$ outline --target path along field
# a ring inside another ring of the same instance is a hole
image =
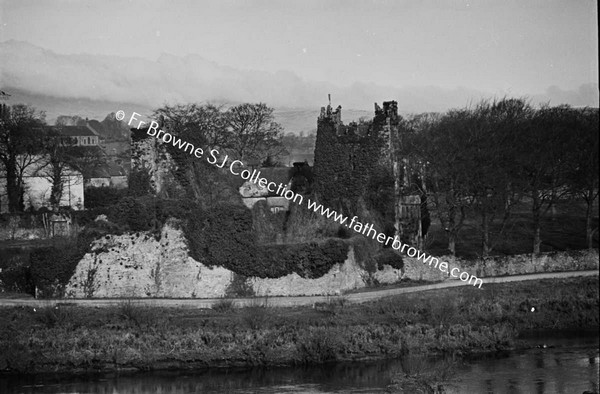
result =
[[[362,303],[396,295],[465,286],[473,287],[464,282],[456,280],[432,284],[410,287],[390,288],[353,293],[342,296],[346,302],[355,303]],[[63,299],[49,300],[27,299],[0,299],[0,307],[22,306],[37,307],[44,307],[57,304],[70,304],[91,307],[104,307],[117,306],[123,303],[123,299],[117,298],[113,299]],[[231,298],[235,307],[254,306],[261,300],[271,307],[284,307],[309,306],[317,303],[328,302],[339,296],[297,296],[293,297],[277,297]],[[482,290],[486,284],[548,279],[588,276],[599,276],[599,270],[587,270],[582,271],[558,272],[483,278]],[[171,307],[196,308],[211,308],[223,300],[222,298],[210,299],[161,299],[149,298],[147,299],[136,299],[135,303],[140,306]]]

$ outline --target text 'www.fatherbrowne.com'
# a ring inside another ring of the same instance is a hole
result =
[[[233,174],[256,184],[260,187],[296,203],[302,205],[305,197],[289,189],[282,183],[271,182],[261,176],[260,170],[243,169],[246,165],[240,160],[231,160],[227,154],[223,155],[216,149],[206,149],[194,145],[182,139],[159,128],[159,123],[155,121],[148,123],[137,118],[140,114],[133,112],[129,120],[128,125],[138,120],[137,130],[147,124],[147,134],[167,144],[171,144],[175,147],[180,149],[199,159],[205,158],[208,163],[222,169],[226,167]],[[376,230],[372,224],[364,224],[357,220],[357,216],[352,217],[348,222],[348,217],[307,198],[307,208],[347,227],[360,234],[370,237],[384,245],[390,245],[394,249],[412,258],[416,258],[431,267],[436,268],[453,278],[457,278],[474,286],[481,288],[483,280],[462,270],[457,267],[450,268],[449,263],[427,254],[414,247],[400,241],[397,236],[388,236]],[[125,113],[121,110],[116,113],[117,120],[125,119]]]

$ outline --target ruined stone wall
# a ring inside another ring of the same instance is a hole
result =
[[[66,296],[78,298],[93,297],[99,298],[134,297],[205,298],[225,297],[234,278],[233,271],[220,267],[208,267],[189,257],[188,250],[183,233],[172,224],[168,224],[163,227],[160,241],[145,233],[110,236],[94,242],[91,252],[85,255],[78,265],[66,288]],[[263,296],[332,295],[366,286],[368,273],[360,267],[355,258],[352,246],[344,264],[337,264],[324,276],[314,279],[305,279],[295,273],[279,278],[248,278],[247,282],[255,294]],[[375,274],[380,283],[393,283],[399,280],[401,272],[386,265],[384,269]]]
[[[509,256],[498,256],[474,260],[466,260],[449,256],[438,257],[439,261],[447,261],[449,266],[448,271],[455,267],[481,278],[487,277],[565,271],[599,269],[599,251],[595,250],[585,250],[547,253],[536,256],[528,254]],[[415,280],[439,281],[456,279],[434,267],[414,258],[404,257],[404,274],[403,278]]]
[[[146,134],[146,129],[132,130],[131,149],[131,158],[132,171],[147,171],[150,176],[150,183],[155,194],[159,195],[164,187],[170,170],[175,166],[174,162],[168,153],[157,139]]]

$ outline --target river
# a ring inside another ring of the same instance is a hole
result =
[[[0,377],[0,393],[88,393],[107,394],[130,393],[138,394],[147,393],[232,393],[236,394],[307,393],[384,393],[392,378],[402,372],[401,363],[396,359],[374,362],[340,363],[309,367],[273,368],[260,368],[249,370],[217,370],[197,372],[157,372],[120,375],[113,374],[72,377]],[[558,338],[539,337],[527,339],[529,343],[541,346],[537,348],[476,357],[465,360],[455,367],[453,380],[445,385],[447,393],[578,393],[599,391],[599,337],[584,337]]]

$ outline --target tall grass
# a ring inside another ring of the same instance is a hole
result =
[[[268,298],[266,297],[262,299],[257,299],[253,300],[252,304],[243,308],[241,311],[242,320],[249,329],[254,330],[264,328],[271,318],[271,314],[269,310],[268,302]]]
[[[235,308],[234,303],[232,299],[224,298],[223,298],[213,305],[212,309],[217,312],[221,313],[225,313],[230,312]]]
[[[108,308],[89,308],[73,306],[46,306],[35,311],[31,308],[3,308],[0,312],[0,366],[10,365],[12,371],[70,371],[75,366],[85,369],[102,368],[107,365],[147,368],[165,365],[188,367],[193,366],[272,365],[300,363],[314,363],[370,357],[398,357],[408,354],[401,376],[403,381],[415,383],[431,382],[430,369],[437,376],[444,376],[442,364],[433,368],[414,356],[420,354],[464,354],[475,351],[493,351],[511,348],[519,331],[531,329],[550,329],[593,328],[598,326],[598,278],[578,278],[572,279],[490,285],[484,289],[457,288],[402,295],[363,304],[346,303],[344,297],[332,297],[325,307],[332,308],[333,312],[306,307],[292,308],[269,308],[268,299],[260,299],[248,307],[230,310],[229,300],[223,300],[223,309],[208,310],[144,307],[130,299]],[[495,287],[493,294],[488,287]]]
[[[40,308],[35,308],[36,320],[47,328],[62,327],[68,326],[73,323],[73,313],[71,307],[60,307],[56,305],[52,305],[49,303],[44,306]]]
[[[143,306],[131,299],[127,299],[118,303],[116,310],[117,316],[130,327],[142,328],[151,326],[158,316],[154,312],[155,310],[150,307]]]

